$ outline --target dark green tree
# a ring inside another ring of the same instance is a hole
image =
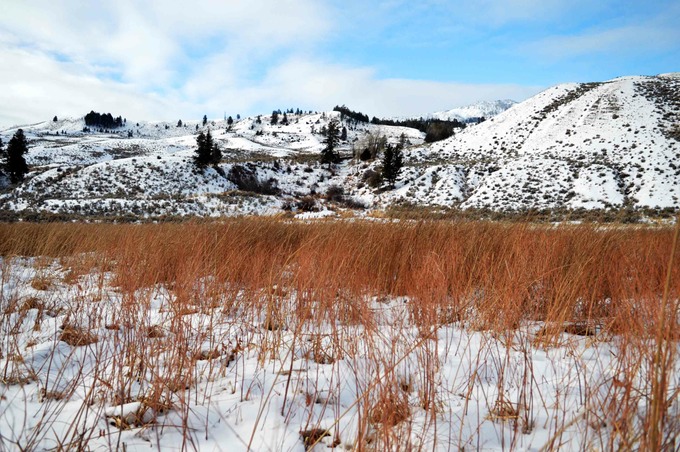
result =
[[[181,119],[179,121],[178,119],[177,126],[178,127],[182,127],[183,125],[183,123]]]
[[[227,120],[227,122],[228,126],[232,126],[232,125],[234,121],[232,117],[230,115]]]
[[[14,135],[10,140],[7,147],[6,154],[5,170],[9,176],[12,183],[15,184],[23,181],[25,174],[28,173],[28,167],[23,156],[27,152],[28,148],[27,140],[22,129],[18,129]]]
[[[202,123],[204,127],[207,123],[207,115],[204,115]]]
[[[347,139],[347,129],[344,125],[342,128],[340,139],[343,141],[346,141]]]
[[[278,124],[279,119],[279,115],[278,111],[273,111],[271,117],[270,123],[271,125],[275,125]]]
[[[114,118],[111,113],[102,114],[92,111],[85,115],[84,118],[86,126],[95,128],[98,127],[101,129],[110,129],[122,127],[124,122],[121,116]]]
[[[55,115],[53,119],[53,122],[57,122],[58,121],[58,117]]]
[[[196,139],[197,147],[194,158],[194,162],[199,169],[203,169],[211,163],[212,159],[213,140],[209,129],[207,132],[208,133],[200,132]]]
[[[222,158],[222,154],[221,150],[216,142],[213,142],[211,152],[211,161],[210,163],[214,166],[215,166],[221,162]]]
[[[384,151],[382,163],[382,175],[391,187],[393,187],[400,172],[403,166],[403,153],[401,144],[397,145],[388,145]]]
[[[331,120],[326,129],[325,139],[323,142],[325,146],[321,153],[321,162],[330,164],[339,162],[339,155],[336,151],[336,148],[340,140],[340,131],[338,122],[335,120]]]

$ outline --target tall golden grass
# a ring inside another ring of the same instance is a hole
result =
[[[597,322],[603,328],[614,333],[656,334],[664,288],[668,299],[676,299],[680,293],[679,260],[668,266],[674,231],[670,228],[571,226],[550,227],[527,224],[505,224],[478,222],[344,222],[294,223],[268,219],[237,219],[216,223],[153,224],[137,225],[91,224],[0,224],[0,254],[64,258],[90,254],[98,256],[91,264],[106,261],[116,276],[117,285],[128,291],[168,282],[189,297],[197,279],[210,275],[218,283],[253,291],[282,286],[324,304],[332,311],[350,312],[353,308],[337,304],[370,296],[406,296],[414,300],[414,317],[430,323],[445,313],[460,321],[473,312],[478,328],[511,328],[524,319],[551,322]]]

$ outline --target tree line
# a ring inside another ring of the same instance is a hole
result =
[[[395,126],[412,128],[426,134],[425,141],[429,143],[442,140],[448,138],[453,135],[456,129],[464,129],[466,124],[455,119],[451,120],[445,120],[429,118],[416,118],[400,120],[390,119],[382,119],[375,116],[369,121],[369,116],[363,113],[349,109],[346,105],[334,107],[333,111],[340,112],[341,120],[351,120],[358,123],[369,123],[377,125]]]
[[[126,121],[120,116],[114,118],[111,113],[106,113],[102,114],[94,111],[89,112],[91,113],[86,114],[84,118],[86,126],[91,127],[97,127],[111,129],[122,127]]]

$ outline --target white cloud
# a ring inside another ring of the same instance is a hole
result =
[[[182,64],[193,57],[185,54],[185,47],[193,47],[208,54],[221,49],[212,47],[224,45],[232,51],[254,57],[263,56],[290,45],[303,46],[305,42],[313,42],[323,36],[331,28],[326,13],[319,2],[311,0],[260,0],[256,2],[240,1],[203,0],[196,2],[157,0],[143,2],[120,0],[84,6],[81,2],[69,1],[34,0],[30,1],[6,0],[0,4],[0,32],[13,36],[15,41],[47,53],[58,53],[94,71],[101,66],[114,68],[124,81],[139,84],[166,83],[182,74]]]
[[[0,125],[10,125],[48,119],[54,116],[80,116],[92,109],[120,114],[130,119],[155,119],[200,118],[203,114],[220,115],[225,109],[230,114],[266,113],[274,108],[296,107],[322,110],[343,103],[372,115],[417,115],[462,105],[479,100],[502,98],[524,99],[538,88],[513,85],[482,85],[379,78],[371,67],[354,66],[318,59],[318,47],[335,32],[338,9],[331,9],[330,3],[313,0],[202,0],[198,2],[163,0],[102,2],[85,7],[77,1],[54,2],[50,0],[3,0],[0,4]],[[342,20],[352,20],[352,11],[344,11]],[[400,1],[384,7],[398,8]]]
[[[579,34],[550,36],[529,44],[525,46],[524,51],[528,54],[536,54],[544,58],[555,59],[560,59],[583,55],[590,55],[598,53],[619,54],[625,54],[660,51],[675,47],[680,40],[680,30],[675,26],[671,27],[657,24],[641,24],[601,30],[591,30]]]
[[[92,109],[120,114],[132,120],[155,119],[199,118],[204,114],[219,115],[226,110],[228,114],[267,113],[275,108],[299,107],[304,109],[325,110],[344,103],[354,109],[376,116],[396,116],[419,115],[463,105],[477,101],[510,98],[521,100],[539,91],[540,87],[511,85],[445,83],[426,81],[395,79],[377,79],[372,68],[354,68],[298,57],[293,57],[270,69],[260,82],[222,76],[222,70],[229,74],[229,66],[237,63],[222,55],[209,60],[193,78],[179,89],[160,95],[146,93],[135,85],[101,80],[90,74],[79,74],[75,64],[57,62],[45,55],[25,50],[9,50],[0,48],[0,87],[0,124],[6,126],[45,120],[55,115],[77,117]]]
[[[353,109],[377,116],[415,116],[464,105],[483,100],[492,100],[507,98],[522,100],[540,91],[543,87],[514,85],[450,83],[399,79],[378,79],[371,68],[354,68],[319,61],[297,58],[293,58],[272,69],[260,86],[252,87],[243,93],[254,105],[268,103],[271,108],[297,107],[324,110],[343,103]]]
[[[152,118],[164,116],[167,112],[182,106],[153,95],[141,93],[132,86],[109,81],[105,82],[89,74],[77,74],[72,64],[57,62],[47,56],[22,50],[0,48],[0,124],[7,126],[47,120],[54,115],[79,117],[92,109],[110,112],[136,118]]]

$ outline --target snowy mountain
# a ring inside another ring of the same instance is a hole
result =
[[[498,115],[502,113],[517,104],[515,101],[507,99],[506,100],[486,101],[482,101],[474,104],[445,111],[437,112],[430,115],[433,119],[448,120],[457,120],[463,122],[468,122],[483,118],[487,119]]]
[[[622,207],[677,208],[680,204],[680,165],[678,161],[680,150],[680,78],[667,76],[653,77],[624,77],[601,83],[565,84],[551,88],[499,115],[446,141],[424,148],[420,160],[425,161],[446,161],[454,179],[461,170],[479,175],[468,179],[468,193],[460,198],[462,207],[521,209],[530,208],[593,208]]]
[[[34,213],[143,216],[272,214],[284,210],[321,212],[302,215],[333,215],[348,208],[386,209],[393,206],[476,209],[499,211],[606,209],[678,209],[680,203],[680,79],[676,73],[653,77],[624,77],[604,82],[557,85],[493,117],[491,108],[468,109],[469,114],[483,113],[489,120],[463,129],[447,140],[424,144],[424,134],[414,129],[344,121],[348,138],[338,146],[344,161],[334,166],[320,164],[318,156],[324,145],[322,131],[332,119],[340,120],[339,112],[288,115],[288,124],[270,124],[269,116],[242,118],[230,126],[223,120],[211,122],[204,126],[199,121],[167,122],[127,122],[120,130],[83,134],[83,119],[66,119],[23,126],[31,143],[27,159],[32,171],[22,185],[0,193],[0,210],[28,216]],[[403,133],[406,139],[405,164],[394,189],[379,182],[380,159],[365,162],[351,157],[384,135],[388,143],[397,143]],[[224,155],[218,167],[198,171],[193,163],[197,131],[210,129]],[[15,128],[0,132],[6,143]]]

